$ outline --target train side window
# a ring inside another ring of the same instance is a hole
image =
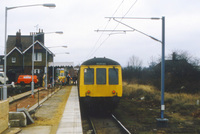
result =
[[[104,68],[97,68],[96,71],[96,78],[97,84],[106,84],[106,69]]]
[[[92,68],[85,68],[84,71],[84,84],[89,85],[94,84],[94,69]]]
[[[110,68],[109,71],[109,84],[113,85],[111,84],[115,85],[113,84],[118,84],[118,69],[114,68]]]

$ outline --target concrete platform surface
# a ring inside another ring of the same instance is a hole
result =
[[[58,128],[57,130],[57,134],[81,134],[83,133],[82,128],[81,118],[80,109],[79,99],[78,94],[78,90],[76,86],[73,86],[71,90],[71,92],[67,102],[65,108],[63,115]]]

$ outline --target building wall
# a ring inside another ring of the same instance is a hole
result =
[[[13,66],[15,69],[15,66],[22,66],[23,62],[23,55],[16,50],[14,50],[11,54],[7,56],[7,66]],[[16,62],[14,64],[12,61],[12,57],[15,57],[16,58]]]
[[[7,58],[7,77],[8,77],[10,82],[14,81],[16,82],[19,75],[24,74],[32,74],[32,48],[31,48],[28,50],[23,54],[22,54],[17,50],[11,51],[13,52],[9,54]],[[40,70],[40,74],[43,74],[44,72],[44,68],[46,65],[46,49],[45,49],[39,44],[35,44],[34,49],[35,49],[34,52],[37,53],[41,53],[42,55],[42,60],[40,61],[35,61],[34,64],[34,69],[38,69]],[[53,59],[53,55],[47,53],[47,64],[51,61],[52,63]],[[14,63],[12,63],[12,57],[16,57],[16,62]]]
[[[34,62],[34,66],[38,66],[39,67],[44,66],[42,67],[46,66],[46,53],[45,49],[38,44],[37,45],[36,43],[34,52],[37,53],[42,53],[42,61],[36,61]],[[32,49],[29,49],[24,55],[24,66],[32,66]],[[52,62],[53,60],[53,56],[48,53],[47,54],[47,58],[48,62]]]
[[[11,54],[7,56],[7,66],[6,71],[7,69],[7,74],[6,74],[9,80],[9,82],[13,82],[12,81],[16,82],[16,80],[19,74],[23,73],[23,55],[21,53],[20,54],[18,50],[14,50]],[[16,58],[16,62],[14,64],[12,61],[12,57],[15,57]]]

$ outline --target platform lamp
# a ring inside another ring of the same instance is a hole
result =
[[[33,44],[32,48],[33,46],[32,53],[32,75],[31,90],[31,95],[33,99],[34,97],[34,50],[35,36],[41,35],[44,34],[51,34],[55,33],[56,34],[63,34],[63,32],[61,31],[57,31],[55,32],[49,32],[43,33],[33,34]],[[47,82],[47,49],[46,51],[46,67],[45,71],[46,73],[46,77],[45,82]],[[46,88],[46,83],[45,86]]]
[[[52,69],[52,85],[54,88],[54,60],[55,54],[53,54],[53,60],[52,64],[53,62]],[[48,48],[55,48],[60,47],[67,48],[67,46],[65,45],[61,46],[57,46],[47,47]],[[69,54],[69,52],[65,52],[67,53],[63,53],[65,54]],[[55,53],[58,54],[64,54],[62,53]]]
[[[7,39],[7,11],[10,10],[18,8],[29,7],[38,6],[42,6],[52,8],[56,7],[56,5],[51,3],[47,3],[49,4],[42,4],[28,5],[19,6],[11,7],[5,7],[5,42],[4,57],[4,77],[5,75],[4,79],[3,94],[3,100],[6,100],[7,98],[7,92],[6,77],[6,61],[7,47],[6,41]]]

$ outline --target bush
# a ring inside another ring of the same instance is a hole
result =
[[[156,97],[155,99],[156,95],[151,93],[149,93],[145,95],[145,100],[147,101],[151,101],[156,99]]]
[[[175,100],[172,98],[168,98],[165,100],[165,104],[168,105],[172,105]]]
[[[134,96],[137,97],[141,98],[142,97],[146,95],[148,93],[146,91],[140,88],[138,89],[137,89]]]

